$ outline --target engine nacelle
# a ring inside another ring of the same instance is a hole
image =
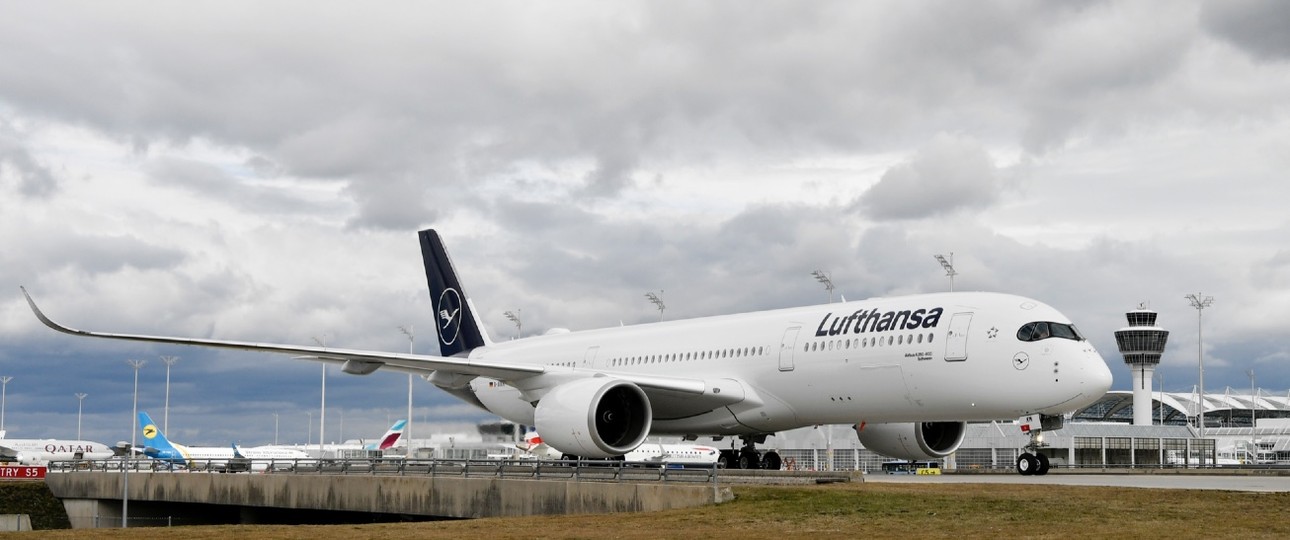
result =
[[[855,427],[860,441],[866,449],[894,458],[908,460],[927,460],[943,458],[956,450],[962,444],[966,430],[966,422],[922,422],[920,423],[903,423],[860,425]]]
[[[564,453],[589,458],[607,458],[622,455],[634,449],[644,441],[652,425],[652,409],[645,393],[633,383],[605,377],[593,377],[578,380],[556,386],[540,399],[534,412],[535,425],[545,443]]]

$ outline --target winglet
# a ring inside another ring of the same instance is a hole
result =
[[[24,286],[20,286],[21,291],[34,314],[41,322],[50,328],[60,332],[76,335],[90,335],[89,333],[64,326],[53,321],[42,312],[26,290]]]

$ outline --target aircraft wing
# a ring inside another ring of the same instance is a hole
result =
[[[7,458],[11,459],[16,458],[19,452],[16,450],[7,446],[0,445],[0,457]]]
[[[486,361],[473,361],[467,358],[420,355],[297,345],[290,345],[176,337],[94,332],[74,329],[60,324],[47,317],[38,307],[24,287],[20,287],[24,296],[38,319],[47,326],[57,331],[72,335],[142,342],[199,346],[238,350],[267,352],[294,355],[306,359],[337,363],[350,363],[358,373],[369,373],[382,366],[387,366],[402,371],[426,374],[439,371],[509,380],[525,378],[546,372],[544,366]]]
[[[546,366],[472,359],[464,357],[450,357],[332,348],[327,347],[262,343],[194,338],[96,332],[74,329],[55,322],[42,312],[23,286],[20,288],[32,311],[42,323],[54,330],[71,335],[141,342],[198,346],[227,349],[287,354],[302,359],[342,364],[346,372],[356,374],[368,374],[379,368],[421,374],[441,372],[466,376],[478,376],[513,381],[546,373]],[[703,395],[707,386],[704,380],[630,373],[613,373],[612,376],[633,382],[648,390],[659,390],[687,395]]]

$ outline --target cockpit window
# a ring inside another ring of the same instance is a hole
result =
[[[1028,323],[1022,326],[1017,333],[1017,339],[1020,341],[1038,341],[1052,337],[1067,339],[1078,341],[1084,341],[1083,337],[1073,325],[1053,322],[1041,322]]]

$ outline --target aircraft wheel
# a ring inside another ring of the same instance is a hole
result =
[[[1023,453],[1017,458],[1016,469],[1018,473],[1024,476],[1034,475],[1039,465],[1038,459],[1030,453]]]
[[[777,452],[771,451],[765,453],[762,457],[761,463],[763,469],[770,470],[780,470],[782,465],[782,461],[780,456]]]
[[[735,457],[734,453],[730,451],[721,451],[718,462],[720,467],[726,469],[737,469],[739,464]]]
[[[739,468],[744,469],[758,469],[761,463],[760,458],[756,452],[748,451],[741,451],[739,455]]]
[[[1036,455],[1037,463],[1037,467],[1034,473],[1036,475],[1044,475],[1048,473],[1050,466],[1049,458],[1041,453]]]

